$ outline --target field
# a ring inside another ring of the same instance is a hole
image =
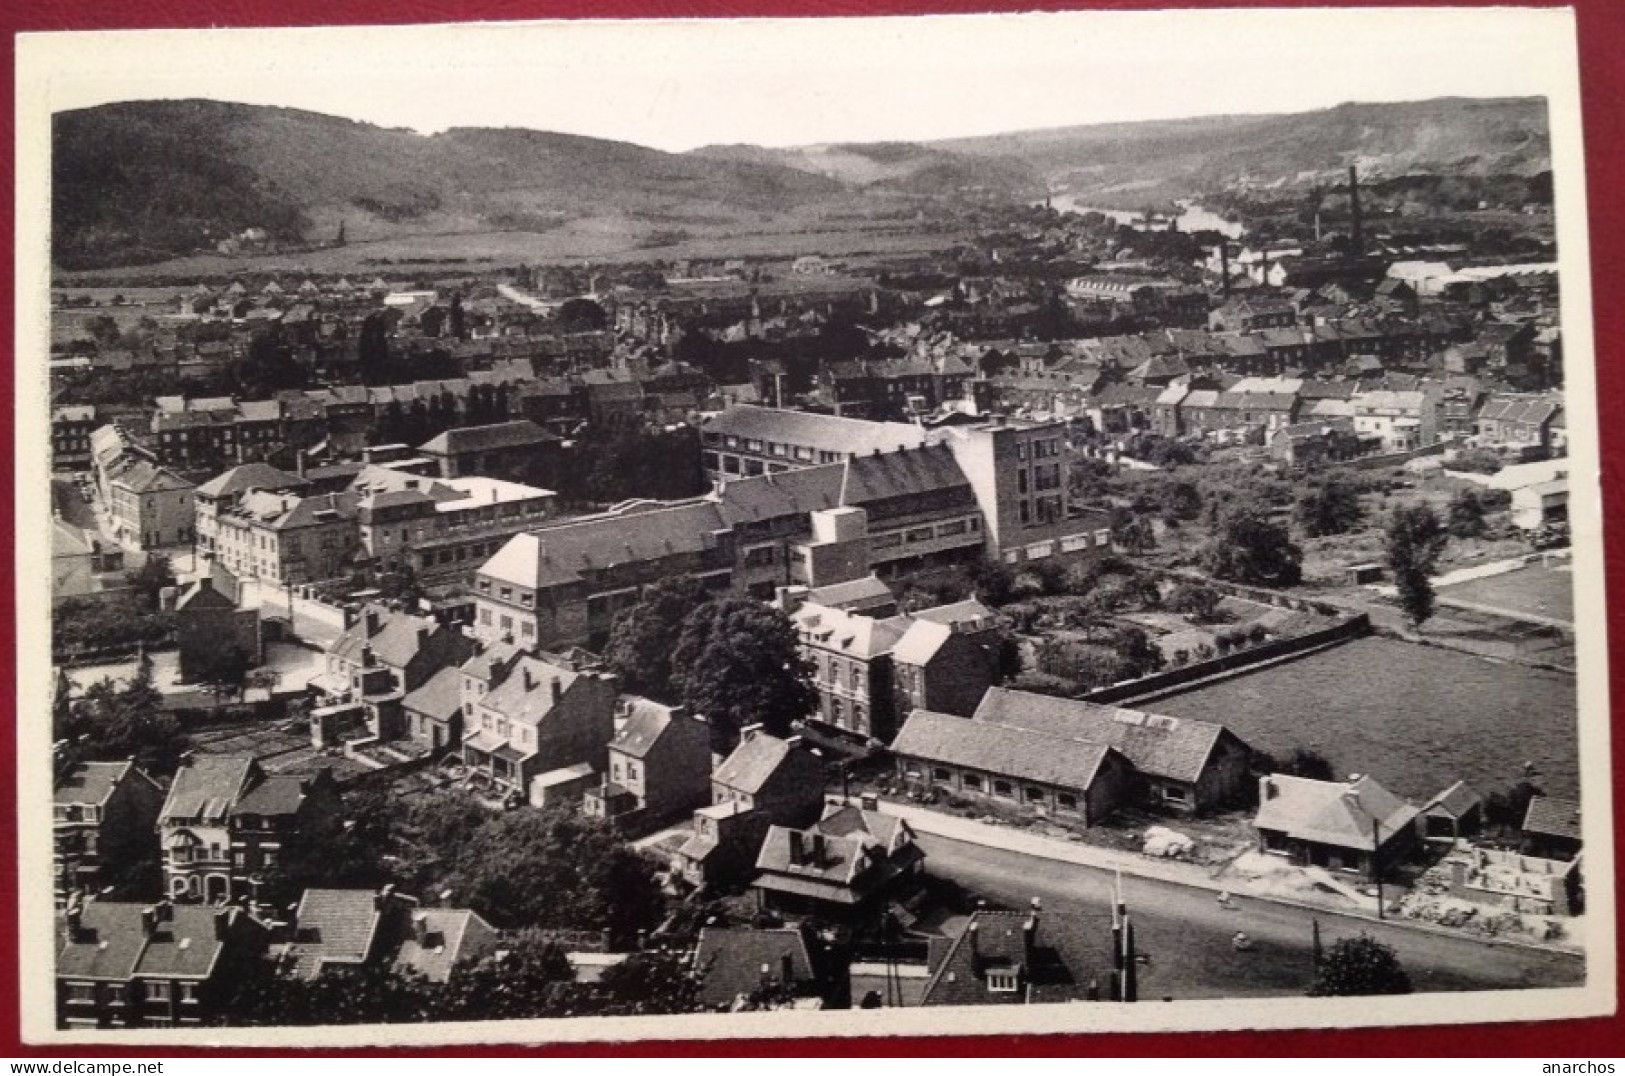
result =
[[[1510,615],[1527,614],[1573,624],[1573,574],[1568,568],[1545,568],[1532,566],[1515,571],[1443,587],[1438,592],[1440,599],[1462,601],[1504,612]]]
[[[1144,708],[1157,713],[1222,722],[1255,747],[1281,755],[1303,746],[1325,755],[1340,773],[1369,773],[1394,792],[1420,802],[1462,778],[1484,793],[1502,787],[1521,776],[1524,761],[1532,761],[1541,773],[1537,783],[1554,796],[1578,793],[1577,691],[1572,677],[1552,672],[1502,664],[1451,651],[1386,638],[1368,637],[1235,679],[1147,703]]]
[[[546,232],[504,231],[394,237],[324,249],[252,256],[200,254],[150,265],[56,274],[58,290],[128,280],[160,280],[178,284],[257,273],[390,275],[390,266],[473,273],[522,264],[631,263],[700,258],[793,258],[808,253],[846,259],[940,251],[965,240],[963,232],[910,222],[849,220],[808,213],[725,226],[705,224],[662,225],[626,216],[588,217]]]

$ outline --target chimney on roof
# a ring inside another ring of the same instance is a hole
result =
[[[556,705],[561,701],[563,688],[561,679],[555,675],[551,681],[551,696],[553,704]]]
[[[791,866],[799,866],[805,861],[806,855],[804,843],[805,835],[799,830],[791,829],[789,833],[789,854]]]
[[[383,886],[374,897],[374,906],[377,911],[385,911],[392,902],[395,894],[395,885],[391,883]]]
[[[376,656],[373,648],[369,645],[364,645],[361,650],[361,663],[363,668],[370,668],[375,666],[376,662]]]
[[[369,607],[365,613],[365,634],[369,637],[378,633],[381,626],[381,617],[377,609]]]
[[[523,669],[523,682],[525,690],[528,692],[534,689],[536,685],[534,672],[527,664]]]
[[[781,973],[781,986],[789,986],[794,980],[794,967],[793,956],[789,953],[785,953],[780,957]]]
[[[792,735],[785,739],[787,747],[793,750],[801,747],[803,743],[803,737],[799,735]]]
[[[974,960],[980,957],[979,945],[979,923],[973,919],[966,929],[966,937]]]
[[[421,648],[427,645],[430,634],[430,628],[426,625],[422,625],[417,628],[417,634],[418,646]]]
[[[754,739],[763,732],[764,726],[760,723],[752,723],[742,727],[740,731],[740,742],[745,743]]]
[[[1273,799],[1278,795],[1278,787],[1275,782],[1272,775],[1266,774],[1260,778],[1261,801],[1265,801]]]
[[[826,836],[821,832],[815,831],[811,836],[811,854],[810,858],[813,865],[821,866],[825,863],[826,849]]]
[[[426,944],[428,932],[428,917],[424,911],[416,911],[411,918],[411,922],[413,938],[420,946]]]
[[[143,936],[150,939],[155,932],[157,923],[157,912],[155,907],[149,906],[143,909],[141,913],[141,921]]]

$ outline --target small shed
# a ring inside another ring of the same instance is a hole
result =
[[[1464,781],[1458,781],[1428,801],[1420,811],[1420,823],[1423,837],[1429,840],[1453,841],[1476,832],[1482,825],[1483,798]]]
[[[1347,566],[1346,571],[1349,585],[1362,586],[1380,582],[1384,574],[1383,566],[1379,563],[1373,562],[1366,562]]]

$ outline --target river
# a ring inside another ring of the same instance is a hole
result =
[[[1238,222],[1228,220],[1190,200],[1181,200],[1176,203],[1180,208],[1177,218],[1179,230],[1186,232],[1213,231],[1232,239],[1240,238],[1245,232],[1244,226]],[[1119,223],[1132,226],[1142,216],[1142,211],[1111,209],[1081,204],[1076,196],[1056,192],[1050,196],[1049,204],[1058,211],[1084,214],[1092,212],[1099,213]]]

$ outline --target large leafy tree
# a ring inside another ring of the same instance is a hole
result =
[[[108,678],[91,685],[81,698],[55,707],[54,739],[68,742],[75,758],[90,760],[118,761],[134,757],[150,772],[165,774],[173,772],[188,741],[175,718],[162,708],[162,700],[152,679],[151,660],[141,657],[136,675],[122,688]]]
[[[457,855],[449,883],[454,892],[498,927],[582,930],[607,930],[613,943],[627,944],[659,922],[664,910],[652,862],[622,841],[611,825],[568,810],[522,810],[496,816],[473,832]]]
[[[604,651],[604,659],[621,677],[628,690],[663,700],[675,699],[672,684],[672,657],[687,617],[708,600],[704,585],[688,575],[664,578],[644,590],[638,603],[617,615]]]
[[[760,723],[772,735],[788,735],[791,723],[805,717],[817,703],[809,664],[800,656],[795,628],[783,612],[756,600],[718,597],[697,608],[685,622],[672,658],[673,680],[679,695],[692,712],[708,717],[715,750],[732,750],[744,725]]]
[[[177,580],[170,558],[161,554],[151,554],[141,567],[125,572],[125,582],[140,601],[142,609],[149,612],[158,609],[162,591],[166,588],[176,586]]]
[[[1341,939],[1333,944],[1322,957],[1315,981],[1308,992],[1311,997],[1405,994],[1412,992],[1412,984],[1391,947],[1364,934],[1356,937]]]
[[[1448,505],[1448,528],[1451,535],[1460,538],[1480,537],[1487,531],[1486,508],[1477,491],[1471,488],[1464,488],[1454,495]]]
[[[1384,552],[1386,565],[1395,583],[1401,607],[1414,625],[1420,625],[1432,616],[1435,606],[1435,594],[1431,581],[1439,559],[1448,541],[1448,533],[1430,505],[1420,504],[1397,509],[1391,517],[1385,532]]]
[[[1346,480],[1335,475],[1305,490],[1297,500],[1296,513],[1299,522],[1310,537],[1320,537],[1347,533],[1358,525],[1364,515],[1357,489]]]
[[[1239,507],[1221,515],[1202,554],[1203,566],[1215,577],[1248,585],[1283,587],[1296,585],[1301,579],[1301,549],[1290,540],[1287,530],[1253,507]]]

